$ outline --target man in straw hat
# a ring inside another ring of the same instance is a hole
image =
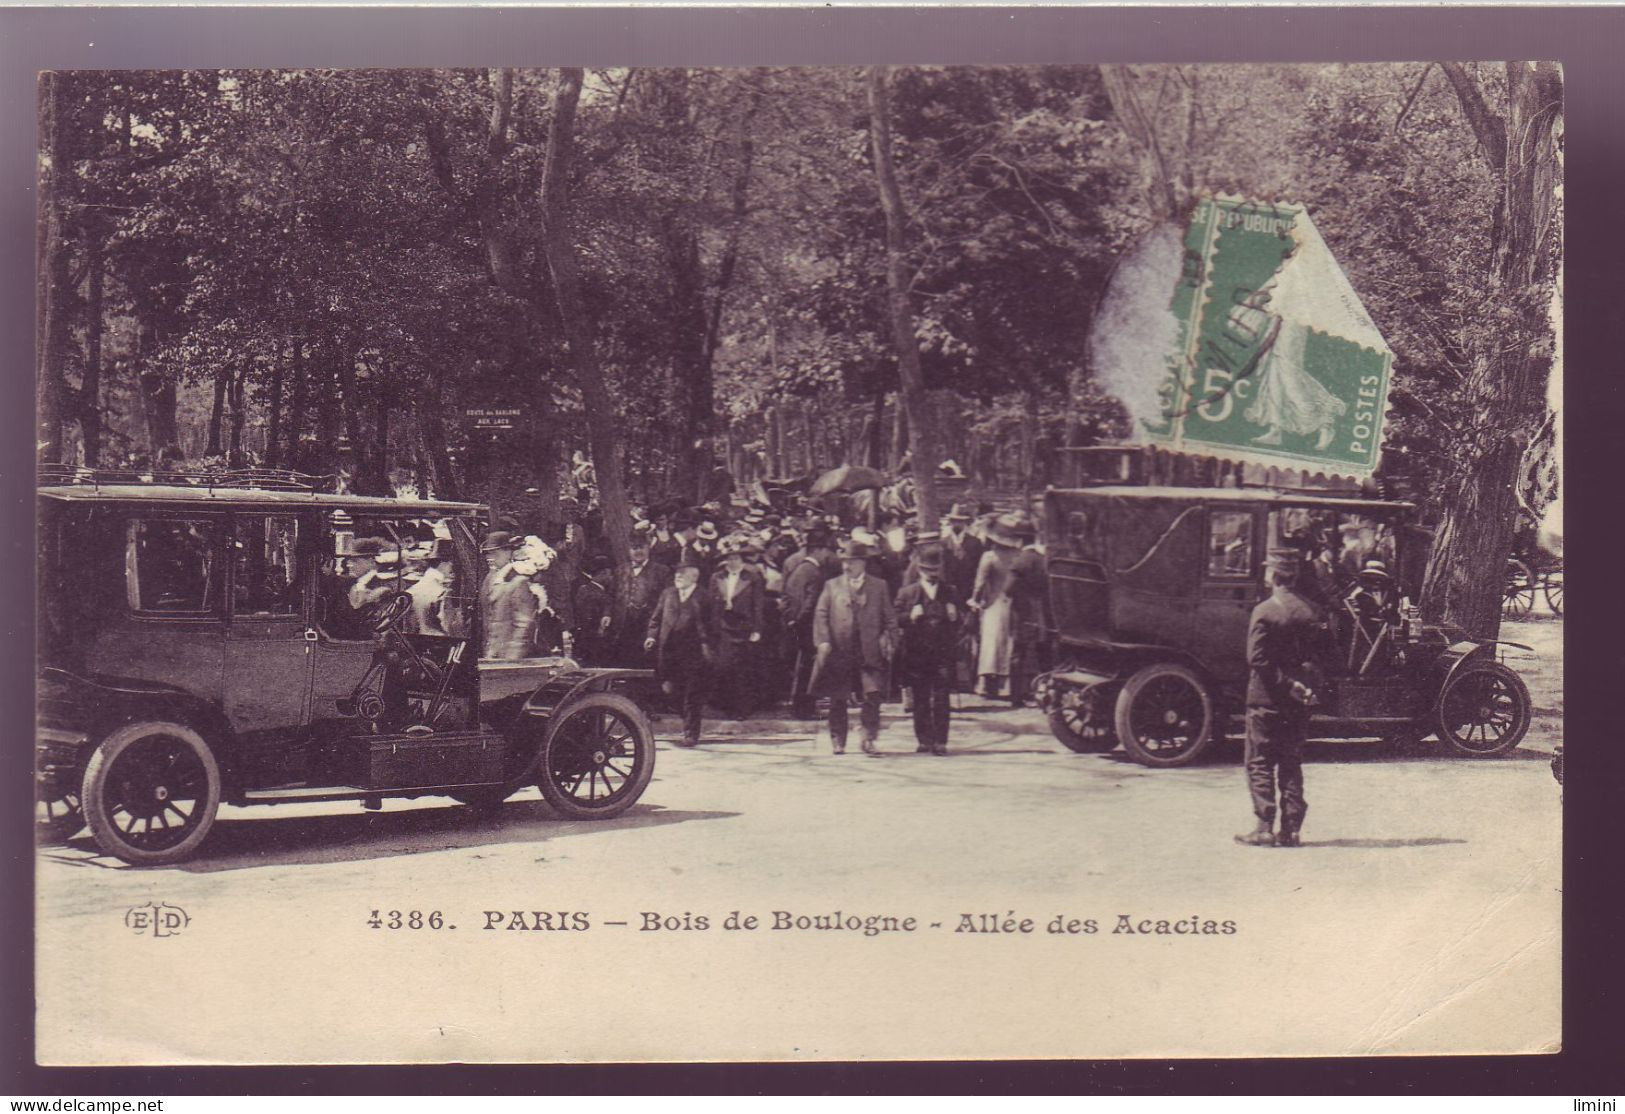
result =
[[[1254,831],[1236,836],[1237,841],[1250,846],[1296,847],[1307,807],[1303,790],[1302,751],[1319,684],[1317,662],[1324,649],[1323,615],[1297,588],[1302,569],[1302,553],[1295,548],[1270,549],[1266,559],[1267,577],[1273,593],[1251,613],[1247,644],[1250,673],[1246,697],[1246,771],[1257,823]],[[1273,832],[1279,790],[1280,833]]]
[[[818,650],[811,691],[830,698],[829,725],[833,753],[844,754],[849,725],[847,703],[850,695],[859,695],[862,748],[866,754],[877,754],[875,742],[880,726],[880,705],[887,684],[887,666],[898,637],[898,625],[886,584],[868,573],[869,547],[851,540],[841,550],[842,573],[825,583],[814,613],[814,640]]]

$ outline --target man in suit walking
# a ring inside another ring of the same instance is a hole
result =
[[[1297,549],[1271,549],[1265,562],[1272,595],[1252,610],[1246,647],[1250,672],[1247,690],[1245,764],[1257,824],[1252,832],[1235,836],[1238,842],[1252,846],[1299,847],[1299,833],[1307,808],[1303,789],[1302,752],[1313,707],[1319,698],[1318,660],[1323,651],[1324,624],[1321,612],[1297,589],[1303,559]],[[1280,831],[1274,833],[1279,786]]]
[[[868,574],[869,546],[851,540],[841,550],[842,573],[825,583],[814,613],[814,636],[817,654],[813,687],[816,694],[830,697],[829,726],[834,754],[844,753],[849,724],[847,702],[850,695],[859,695],[862,748],[865,754],[878,754],[874,743],[880,728],[880,704],[886,687],[888,662],[896,645],[899,627],[885,582]]]
[[[634,530],[630,547],[631,567],[625,581],[616,585],[624,600],[624,617],[612,640],[615,646],[615,663],[629,667],[645,667],[647,654],[643,646],[650,620],[663,591],[673,584],[673,575],[670,567],[653,559],[651,552],[651,532]]]
[[[945,518],[941,541],[944,558],[943,580],[952,585],[962,600],[969,600],[974,590],[977,571],[985,546],[980,540],[969,532],[968,528],[974,517],[968,504],[954,504]]]
[[[656,654],[655,675],[663,691],[677,701],[683,720],[683,737],[679,745],[690,748],[700,741],[703,708],[716,646],[716,632],[713,602],[708,592],[699,585],[700,569],[696,562],[681,558],[674,584],[664,590],[649,622],[643,648]]]
[[[917,580],[904,586],[898,593],[895,608],[902,634],[899,670],[903,684],[912,688],[913,715],[918,752],[946,755],[949,729],[949,703],[959,626],[964,604],[955,587],[943,580],[944,560],[941,548],[931,543],[916,553]]]

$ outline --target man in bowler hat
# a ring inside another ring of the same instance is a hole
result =
[[[1318,662],[1324,651],[1324,620],[1321,612],[1298,588],[1303,556],[1297,549],[1271,549],[1266,557],[1266,574],[1273,593],[1251,613],[1247,642],[1247,655],[1250,672],[1246,698],[1246,771],[1257,824],[1252,832],[1235,836],[1238,842],[1252,846],[1296,847],[1307,808],[1303,790],[1302,752],[1320,681]],[[1279,833],[1274,831],[1279,790]]]
[[[887,684],[887,666],[897,641],[898,625],[886,583],[868,572],[869,546],[851,540],[841,550],[842,573],[825,583],[814,614],[814,636],[817,652],[812,691],[830,698],[829,723],[833,753],[843,754],[849,728],[847,701],[850,695],[859,695],[862,748],[867,755],[877,754],[875,743],[880,728],[880,705]]]
[[[964,604],[955,587],[943,579],[944,555],[939,545],[931,544],[920,549],[915,557],[919,579],[904,586],[897,594],[895,609],[902,634],[899,668],[901,682],[912,689],[914,726],[919,753],[947,754],[950,694],[959,626]]]

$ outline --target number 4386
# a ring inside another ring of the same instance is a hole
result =
[[[401,929],[418,930],[424,929],[435,930],[454,927],[446,924],[442,912],[437,910],[428,912],[417,910],[402,911],[398,910],[373,910],[366,923],[370,928],[397,930]]]

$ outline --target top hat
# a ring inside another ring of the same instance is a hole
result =
[[[916,556],[916,563],[920,573],[940,574],[944,566],[944,558],[941,546],[934,544],[929,544],[920,549]]]
[[[588,574],[603,572],[613,567],[613,561],[609,556],[602,554],[597,554],[587,557],[584,568]]]
[[[809,530],[805,543],[806,549],[823,548],[834,548],[834,536],[827,528],[819,526]]]

